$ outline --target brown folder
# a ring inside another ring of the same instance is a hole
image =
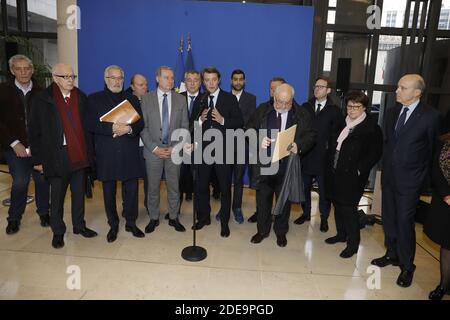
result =
[[[136,122],[141,118],[130,102],[128,100],[124,100],[124,101],[102,116],[100,119],[101,122],[121,123],[128,124],[132,124]]]

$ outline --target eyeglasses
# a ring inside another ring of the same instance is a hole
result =
[[[360,104],[356,105],[347,105],[347,109],[350,110],[357,110],[361,108],[363,106]]]
[[[54,76],[62,78],[67,81],[68,81],[69,79],[74,80],[78,77],[75,75],[58,75],[54,74]]]
[[[116,77],[110,76],[105,78],[110,79],[114,81],[123,81],[124,79],[124,77]]]
[[[321,85],[320,85],[316,85],[312,88],[317,89],[324,89],[329,87]]]

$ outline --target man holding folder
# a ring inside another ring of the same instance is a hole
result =
[[[305,110],[293,105],[293,99],[295,92],[292,86],[288,84],[282,84],[276,88],[274,95],[274,103],[273,108],[270,104],[257,109],[248,124],[248,128],[252,128],[257,131],[259,135],[264,134],[260,148],[267,150],[269,154],[273,153],[276,142],[275,136],[271,136],[272,130],[276,130],[283,131],[297,125],[294,142],[289,146],[290,152],[301,155],[307,152],[315,144],[316,133],[312,127],[312,121],[310,116]],[[259,162],[254,168],[252,177],[253,183],[257,191],[256,197],[258,214],[257,219],[257,228],[258,232],[252,237],[251,242],[256,244],[260,242],[269,235],[272,223],[272,219],[271,214],[274,194],[278,199],[281,190],[287,163],[287,156],[278,162],[278,169],[276,173],[264,175],[262,169],[264,165]],[[290,203],[287,202],[281,214],[276,216],[274,222],[274,231],[277,237],[277,245],[284,248],[287,244],[286,235],[288,231],[288,225],[290,213]]]

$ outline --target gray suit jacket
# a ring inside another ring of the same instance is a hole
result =
[[[157,92],[156,90],[148,93],[143,96],[141,102],[141,107],[144,119],[145,126],[141,133],[141,138],[144,144],[144,158],[148,158],[156,147],[165,147],[162,143],[162,130],[161,117],[160,113]],[[180,94],[173,91],[171,93],[171,104],[169,137],[171,136],[174,130],[182,128],[188,130],[189,130],[189,122],[186,98]],[[174,146],[179,142],[177,141],[171,141],[169,146]]]

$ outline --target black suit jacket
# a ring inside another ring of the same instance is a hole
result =
[[[63,157],[63,139],[64,133],[62,124],[55,100],[53,99],[52,85],[51,85],[41,93],[32,103],[29,128],[29,135],[33,160],[35,165],[43,164],[44,176],[49,177],[60,177],[64,175],[65,171]],[[87,96],[77,88],[80,114],[90,166],[94,169],[93,150],[92,138],[87,129],[86,119],[87,107]]]
[[[305,108],[310,114],[313,120],[313,126],[317,133],[317,138],[315,146],[302,158],[302,171],[311,175],[323,175],[325,170],[325,158],[329,146],[336,142],[341,131],[345,126],[345,119],[339,107],[338,107],[328,98],[326,103],[317,116],[315,112],[315,105],[316,99],[314,98],[302,104],[302,108]]]
[[[244,123],[244,127],[246,127],[249,120],[256,109],[256,98],[257,97],[252,94],[245,91],[243,91],[239,100],[239,107],[241,111],[243,117]]]
[[[194,121],[197,121],[201,114],[202,110],[202,106],[201,102],[204,97],[204,93],[200,92],[199,92],[198,96],[195,98],[194,103],[191,114],[189,118],[189,130],[191,134],[191,138],[192,137],[194,129]],[[181,93],[181,95],[185,96],[187,100],[187,106],[189,109],[190,98],[188,98],[188,92],[186,91]]]
[[[419,193],[429,173],[433,154],[436,144],[439,131],[440,120],[438,112],[421,101],[397,135],[395,133],[395,128],[402,106],[398,105],[388,110],[386,114],[384,131],[385,135],[381,182],[383,184],[390,184],[403,192]]]

